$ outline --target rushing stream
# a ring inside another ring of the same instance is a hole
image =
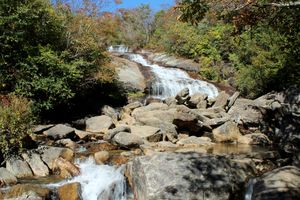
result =
[[[163,99],[174,96],[184,88],[188,88],[191,95],[199,92],[207,94],[211,98],[218,96],[218,90],[214,85],[204,81],[194,79],[189,76],[188,73],[180,69],[174,68],[168,68],[160,66],[156,64],[152,64],[143,57],[142,55],[138,54],[130,53],[130,48],[120,45],[115,46],[111,46],[108,50],[111,52],[120,53],[122,54],[127,53],[130,60],[138,63],[145,67],[149,67],[155,76],[151,84],[150,92],[150,96]]]
[[[77,182],[81,184],[82,190],[82,196],[83,200],[109,200],[107,199],[116,200],[127,200],[126,189],[126,181],[124,175],[123,176],[124,167],[117,168],[113,166],[105,165],[97,165],[94,160],[95,159],[90,158],[83,161],[78,161],[77,163],[80,169],[81,173],[80,175],[72,179],[53,184],[47,184],[46,187],[55,188],[64,185],[64,184]]]

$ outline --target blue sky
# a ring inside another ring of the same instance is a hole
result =
[[[120,8],[134,8],[141,4],[150,4],[150,7],[155,11],[157,11],[163,8],[167,8],[173,5],[174,5],[174,0],[122,0],[123,3],[120,5],[110,5],[109,8],[110,11],[113,11]]]

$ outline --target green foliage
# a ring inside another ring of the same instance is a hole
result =
[[[39,112],[53,109],[56,105],[66,104],[75,96],[80,87],[84,86],[86,82],[95,79],[95,75],[97,71],[102,71],[104,75],[109,74],[110,79],[113,79],[114,69],[106,67],[103,71],[101,67],[106,61],[105,48],[97,33],[100,27],[97,21],[97,15],[93,12],[88,15],[84,12],[75,14],[70,11],[67,7],[61,7],[55,10],[48,0],[36,0],[16,1],[4,0],[0,2],[0,44],[1,48],[0,69],[0,93],[8,93],[13,92],[18,95],[26,97],[34,101],[34,110]],[[101,83],[107,81],[107,79],[101,79]]]
[[[33,122],[33,117],[30,109],[31,103],[24,98],[18,98],[12,95],[2,96],[0,100],[0,147],[2,155],[6,158],[11,155],[20,153],[22,150],[25,137],[31,133],[31,129]]]

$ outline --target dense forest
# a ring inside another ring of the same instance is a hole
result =
[[[291,0],[287,1],[277,0],[232,0],[186,0],[178,1],[175,6],[167,10],[162,10],[155,13],[148,5],[141,5],[133,9],[121,9],[114,13],[110,12],[105,12],[103,8],[105,3],[121,3],[121,1],[114,2],[85,0],[77,7],[65,1],[33,0],[0,0],[0,49],[1,53],[0,66],[0,148],[5,155],[21,150],[23,140],[30,131],[31,123],[44,117],[50,112],[65,107],[72,107],[76,99],[82,99],[91,91],[100,90],[103,98],[107,97],[120,99],[120,88],[115,77],[115,69],[110,63],[110,58],[106,50],[112,44],[124,44],[136,49],[147,49],[157,52],[166,52],[182,57],[192,59],[199,64],[200,74],[202,78],[230,85],[238,89],[246,97],[254,98],[272,90],[283,90],[292,85],[300,85],[300,2]]]

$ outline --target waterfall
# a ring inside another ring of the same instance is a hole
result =
[[[256,179],[251,178],[248,182],[245,195],[244,200],[250,200],[252,199],[253,189],[253,188],[254,183],[255,185]]]
[[[218,91],[215,86],[207,82],[190,78],[190,76],[184,71],[180,69],[163,67],[155,64],[151,64],[146,61],[141,55],[137,54],[130,54],[129,59],[138,63],[146,67],[150,67],[155,76],[155,79],[152,84],[150,90],[150,94],[155,97],[164,99],[170,97],[175,96],[180,91],[185,88],[188,88],[190,92],[190,95],[197,93],[203,93],[207,94],[210,98],[214,98],[218,95]]]
[[[188,88],[191,95],[197,93],[203,93],[207,94],[209,98],[215,98],[218,94],[218,90],[214,85],[204,81],[194,79],[189,76],[188,73],[183,70],[175,68],[168,68],[164,67],[154,64],[149,63],[142,55],[138,54],[130,53],[129,48],[123,45],[118,45],[116,46],[112,46],[107,49],[111,52],[125,54],[125,53],[129,56],[129,60],[136,62],[140,64],[145,67],[149,67],[154,74],[154,78],[151,84],[150,93],[152,97],[163,99],[174,96],[184,88]]]
[[[124,170],[124,167],[115,168],[114,166],[104,165],[99,165],[95,164],[94,158],[90,158],[83,161],[76,161],[80,169],[81,173],[79,176],[77,176],[70,180],[63,181],[58,183],[46,185],[48,187],[52,188],[61,186],[68,183],[72,183],[77,182],[81,184],[82,190],[82,196],[83,200],[104,200],[108,199],[115,200],[127,200],[126,189],[126,181],[122,171]]]
[[[115,46],[110,46],[108,49],[109,52],[120,53],[125,53],[130,52],[130,51],[129,47],[128,47],[124,45],[113,45]]]

